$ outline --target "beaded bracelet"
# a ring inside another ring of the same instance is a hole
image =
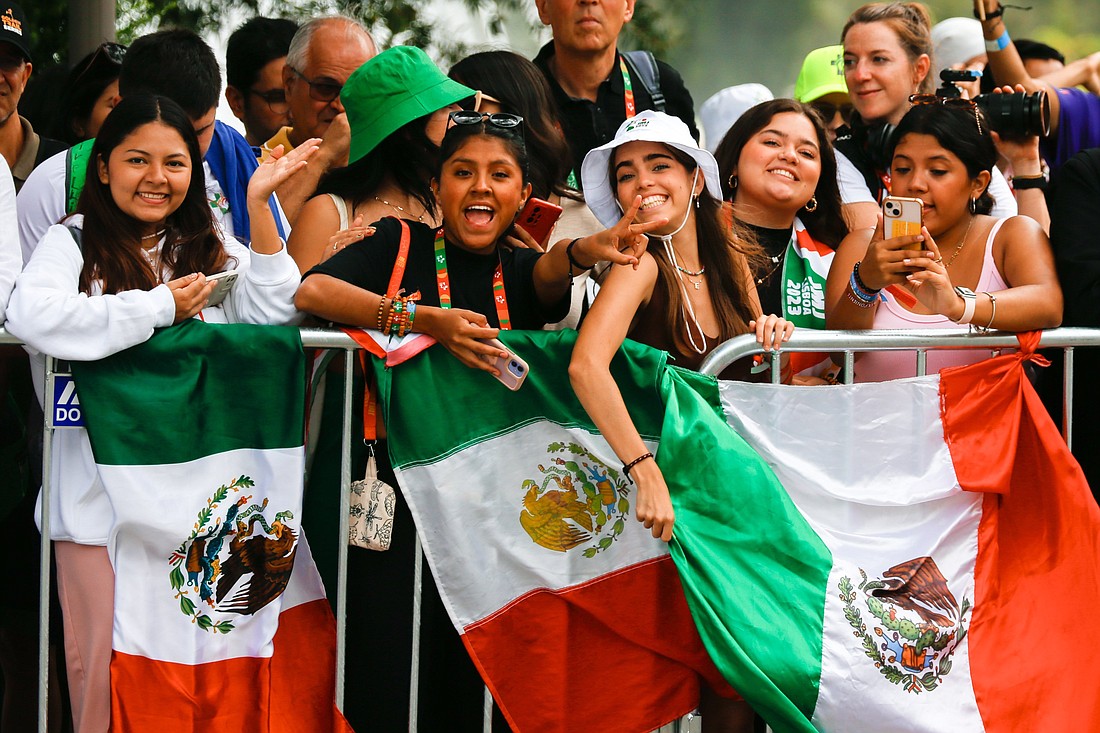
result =
[[[859,274],[859,269],[862,261],[858,261],[853,267],[853,275],[856,284],[860,290],[861,294],[873,297],[879,293],[881,289],[874,289],[866,285]]]
[[[629,475],[631,470],[637,465],[648,458],[654,458],[653,453],[648,451],[633,460],[623,466],[623,473],[633,484],[633,480]]]
[[[376,321],[377,330],[384,332],[383,323],[384,325],[384,320],[385,304],[388,296],[383,295],[380,300]]]

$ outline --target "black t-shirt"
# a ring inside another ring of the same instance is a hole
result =
[[[610,141],[626,118],[623,79],[618,62],[598,89],[596,102],[569,97],[550,72],[550,59],[554,54],[553,41],[549,41],[533,60],[546,76],[562,116],[561,123],[573,155],[573,169],[579,184],[581,167],[585,155],[591,150]],[[665,97],[665,112],[683,120],[697,141],[699,136],[694,117],[694,102],[681,77],[675,69],[662,61],[656,59],[659,75],[659,86]],[[637,112],[653,108],[652,99],[641,79],[631,72],[631,84]]]
[[[753,231],[759,243],[771,260],[763,271],[754,274],[754,281],[757,281],[757,289],[763,314],[781,314],[782,278],[782,270],[786,253],[792,234],[792,229],[772,229],[745,223]]]
[[[401,232],[399,220],[391,217],[375,223],[376,234],[347,247],[306,273],[305,277],[317,273],[328,275],[374,293],[382,294],[386,292],[399,249]],[[508,313],[513,329],[539,329],[547,323],[557,322],[567,315],[569,307],[569,291],[555,304],[545,305],[540,302],[534,289],[533,270],[541,254],[527,249],[508,250],[499,249]],[[493,274],[498,262],[498,254],[474,254],[447,242],[445,252],[453,308],[470,310],[485,315],[491,327],[500,327],[493,297]],[[421,223],[409,221],[410,245],[406,269],[401,284],[407,295],[419,291],[422,296],[418,304],[439,306],[434,247],[436,229]],[[374,314],[369,314],[364,323],[348,325],[374,326]]]

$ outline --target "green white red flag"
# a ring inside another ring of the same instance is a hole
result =
[[[156,333],[148,342],[98,362],[72,364],[99,474],[116,514],[108,548],[115,573],[115,612],[112,663],[112,732],[141,732],[226,730],[278,733],[350,730],[334,705],[335,623],[301,528],[303,456],[304,360],[297,329],[188,322]]]
[[[1020,353],[924,378],[846,387],[793,387],[718,382],[665,365],[664,354],[627,342],[611,366],[634,419],[666,475],[678,517],[671,551],[683,586],[670,573],[667,552],[634,520],[634,489],[622,478],[620,465],[574,398],[565,374],[574,336],[569,333],[505,332],[500,339],[530,364],[529,380],[516,394],[436,348],[379,374],[393,463],[414,515],[446,606],[508,721],[519,731],[649,731],[687,711],[694,703],[699,673],[710,674],[683,613],[683,591],[707,650],[725,677],[777,731],[1019,731],[1100,729],[1100,686],[1085,653],[1100,637],[1080,612],[1100,602],[1100,514],[1079,470],[1024,376],[1021,361],[1034,353],[1035,336]]]

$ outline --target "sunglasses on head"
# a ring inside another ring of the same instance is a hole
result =
[[[946,107],[951,107],[971,111],[973,112],[979,134],[983,132],[983,130],[977,104],[974,100],[961,97],[943,97],[932,94],[914,94],[909,97],[910,103],[915,106],[920,105],[940,104]]]
[[[72,86],[76,87],[85,74],[105,61],[115,67],[120,67],[125,57],[127,50],[127,46],[112,42],[104,42],[98,46],[96,50],[80,73],[74,80]]]
[[[316,101],[327,102],[331,102],[339,96],[342,90],[343,85],[334,81],[324,79],[317,81],[311,80],[298,70],[290,67],[295,74],[307,83],[309,90],[309,96]]]
[[[520,127],[523,122],[523,118],[517,115],[506,113],[485,114],[474,110],[460,110],[450,113],[449,120],[452,125],[475,125],[484,122],[501,129],[512,130]]]

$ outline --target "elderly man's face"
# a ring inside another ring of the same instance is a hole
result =
[[[635,0],[535,0],[541,23],[552,26],[555,45],[575,51],[599,51],[614,46],[622,28],[633,16]]]
[[[21,96],[32,71],[32,64],[26,61],[21,51],[12,44],[0,42],[0,126],[4,125],[15,114]]]
[[[301,138],[322,137],[335,116],[345,111],[339,99],[339,91],[352,73],[376,53],[370,38],[349,29],[344,23],[325,24],[316,30],[311,39],[304,68],[295,69],[288,65],[283,67],[283,81],[289,105],[291,122],[297,136]]]

